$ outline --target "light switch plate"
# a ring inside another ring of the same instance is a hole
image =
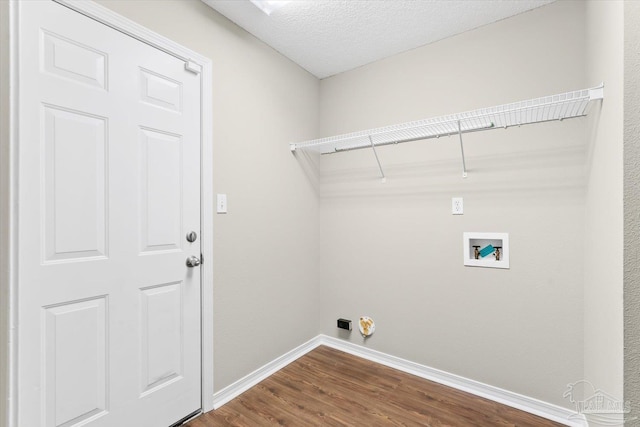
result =
[[[463,215],[463,198],[461,197],[455,197],[453,198],[452,199],[452,214],[455,215]]]
[[[227,195],[225,194],[217,194],[217,213],[222,214],[226,214],[227,212]]]

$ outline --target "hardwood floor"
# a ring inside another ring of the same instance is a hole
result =
[[[188,423],[188,427],[237,426],[267,426],[274,425],[297,426],[516,426],[562,426],[556,423],[504,405],[389,368],[331,348],[321,346],[297,360],[217,410],[204,414]]]

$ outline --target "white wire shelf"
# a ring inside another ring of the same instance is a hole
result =
[[[603,98],[604,83],[597,87],[559,94],[492,107],[389,126],[290,144],[291,151],[301,149],[327,154],[366,148],[372,148],[377,159],[375,147],[459,134],[463,160],[463,176],[466,176],[466,172],[462,142],[462,134],[479,131],[581,117],[586,115],[589,102]],[[383,178],[384,174],[378,159],[378,164]]]

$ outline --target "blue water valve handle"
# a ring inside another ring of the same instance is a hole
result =
[[[495,251],[494,247],[490,244],[480,250],[480,256],[482,257],[486,257],[486,256],[491,254]]]

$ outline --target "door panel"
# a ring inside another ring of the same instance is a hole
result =
[[[107,163],[105,118],[65,110],[51,106],[44,106],[43,134],[44,180],[46,204],[43,211],[45,227],[45,260],[74,259],[86,257],[106,256],[106,194],[107,184],[106,169]]]
[[[108,383],[107,365],[108,351],[107,342],[106,297],[85,301],[73,302],[45,308],[44,313],[45,319],[44,378],[46,402],[45,411],[47,415],[46,426],[64,426],[73,425],[105,414],[107,409]]]
[[[67,78],[93,86],[105,89],[107,67],[107,55],[73,40],[67,39],[49,32],[42,30],[43,58],[43,67],[46,72]]]
[[[181,234],[182,228],[182,201],[183,197],[182,142],[180,135],[174,135],[156,130],[142,128],[140,132],[141,158],[141,199],[142,211],[140,228],[142,232],[142,251],[175,250],[181,249],[184,238]],[[157,212],[162,212],[162,215],[153,215]]]
[[[190,244],[184,237],[192,230],[200,234],[200,76],[185,70],[184,62],[49,0],[20,2],[20,51],[34,53],[20,55],[19,276],[19,426],[167,426],[200,408],[200,270],[185,266],[187,256],[200,256],[200,240]]]
[[[177,112],[182,112],[182,85],[179,81],[175,81],[168,77],[159,74],[141,67],[140,72],[142,82],[141,87],[141,100],[146,103]]]
[[[141,290],[141,296],[143,300],[141,305],[142,335],[142,394],[148,394],[182,377],[183,356],[182,351],[183,330],[182,325],[183,316],[182,283],[171,283]]]

